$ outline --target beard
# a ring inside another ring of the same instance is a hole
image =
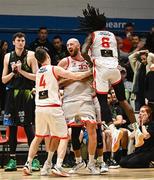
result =
[[[74,48],[74,52],[69,55],[72,57],[73,57],[77,56],[78,52],[78,51],[77,47],[75,50]]]

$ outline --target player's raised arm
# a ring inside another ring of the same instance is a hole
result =
[[[86,38],[84,43],[82,47],[81,53],[85,60],[86,60],[91,63],[91,59],[89,55],[88,54],[88,50],[89,50],[92,43],[92,36],[90,33],[89,36]]]

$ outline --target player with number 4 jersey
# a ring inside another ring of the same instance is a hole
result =
[[[61,105],[61,101],[59,95],[59,87],[57,78],[61,77],[70,79],[75,80],[80,80],[87,77],[91,75],[91,71],[79,72],[74,73],[66,70],[60,67],[50,65],[51,60],[47,52],[43,48],[38,48],[35,53],[36,60],[41,64],[41,68],[37,71],[36,76],[36,96],[35,103],[36,101],[35,118],[35,137],[32,142],[30,147],[27,161],[23,169],[24,175],[31,175],[32,171],[31,172],[32,161],[38,149],[39,145],[43,139],[43,138],[48,137],[52,137],[52,141],[50,143],[49,148],[48,157],[43,167],[43,171],[45,169],[47,173],[50,173],[51,167],[51,161],[54,153],[57,149],[60,139],[67,139],[67,127],[63,111]],[[65,176],[62,171],[58,168],[58,172],[60,176]]]

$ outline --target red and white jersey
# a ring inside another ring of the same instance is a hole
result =
[[[93,61],[95,58],[96,65],[108,67],[106,68],[116,68],[118,65],[118,57],[117,46],[117,42],[114,34],[108,31],[96,31],[92,33],[92,40],[93,42],[90,49],[91,51],[91,57]],[[101,53],[102,50],[111,50],[113,55],[112,57],[103,57]]]
[[[89,84],[88,82],[76,81],[75,82],[65,87],[64,90],[63,102],[77,101],[78,100],[91,101],[92,99],[93,89]],[[72,72],[83,72],[88,70],[89,68],[85,60],[79,61],[73,59],[69,56],[68,58],[67,56],[68,63],[68,67],[66,69]]]
[[[36,106],[58,106],[62,104],[59,97],[59,87],[58,82],[55,76],[54,71],[54,66],[48,65],[44,65],[46,66],[43,66],[37,71],[36,76],[36,95],[35,100]]]

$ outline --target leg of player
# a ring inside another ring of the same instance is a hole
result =
[[[42,176],[49,175],[53,172],[51,170],[52,164],[52,158],[54,154],[54,153],[57,149],[58,148],[59,140],[58,138],[52,138],[49,146],[48,156],[44,164],[42,169],[41,170],[41,174]]]
[[[103,157],[103,144],[104,146],[103,141],[102,133],[101,124],[98,124],[97,127],[96,131],[97,135],[97,163],[100,169],[100,173],[103,173],[108,172],[108,167],[106,163],[104,162]]]
[[[125,92],[124,85],[122,81],[119,81],[121,82],[113,86],[115,93],[120,105],[124,110],[127,116],[132,124],[133,127],[135,131],[135,147],[139,147],[143,145],[144,143],[144,137],[139,128],[139,124],[137,123],[133,109],[127,101],[125,97]]]
[[[72,127],[72,131],[71,136],[72,144],[75,156],[76,162],[72,169],[68,172],[71,174],[74,174],[78,172],[78,170],[79,170],[86,167],[86,165],[84,161],[82,160],[80,147],[81,145],[79,138],[82,127]]]
[[[101,109],[101,120],[105,121],[105,122],[109,127],[111,131],[112,137],[112,151],[115,152],[119,149],[120,140],[121,140],[123,133],[121,130],[117,130],[114,124],[113,125],[112,116],[110,109],[108,105],[107,98],[107,94],[97,94],[97,97],[99,101]]]
[[[96,124],[95,124],[88,122],[86,124],[86,127],[88,134],[89,139],[88,144],[88,145],[89,161],[87,166],[89,171],[90,171],[91,174],[100,174],[100,171],[96,169],[94,158],[96,150],[96,145],[97,141],[96,138],[97,140],[96,133]]]
[[[56,164],[52,169],[52,173],[56,175],[64,177],[68,177],[69,175],[67,172],[66,173],[62,167],[62,165],[66,152],[68,143],[68,139],[61,139],[58,147],[57,154],[57,159]]]
[[[41,143],[43,139],[43,137],[36,137],[36,135],[32,142],[30,146],[30,147],[27,160],[25,164],[23,169],[23,173],[26,175],[31,175],[32,173],[32,161],[36,154],[38,150],[40,142]]]

